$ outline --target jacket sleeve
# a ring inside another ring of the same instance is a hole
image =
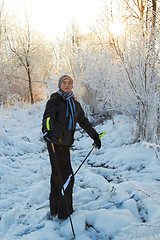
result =
[[[86,133],[93,139],[97,138],[98,136],[99,138],[99,134],[97,132],[92,126],[87,117],[86,117],[84,112],[79,102],[77,102],[78,106],[78,116],[77,121],[79,124],[81,128],[83,128]]]
[[[43,116],[42,123],[42,132],[45,133],[43,132],[47,131],[47,125],[46,127],[47,122],[47,118],[49,118],[49,124],[52,125],[54,120],[56,116],[56,114],[58,111],[58,107],[59,103],[58,105],[57,99],[51,98],[50,98],[47,103],[45,109]]]

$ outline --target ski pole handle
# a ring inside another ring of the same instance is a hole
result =
[[[106,132],[104,132],[99,135],[99,139],[101,139],[104,134],[106,134]]]
[[[102,132],[104,133],[99,134],[99,138],[100,140],[105,133],[106,135],[106,132]],[[92,147],[91,152],[96,146],[96,144],[93,144],[93,149]]]

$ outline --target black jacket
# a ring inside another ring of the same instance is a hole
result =
[[[68,146],[72,145],[74,141],[74,135],[75,129],[73,130],[68,130],[68,123],[69,119],[66,115],[67,103],[57,92],[52,94],[46,105],[45,111],[43,117],[42,128],[42,132],[44,133],[46,129],[46,120],[49,116],[50,118],[50,126],[52,134],[56,139],[54,143],[56,144],[60,144]],[[92,139],[94,139],[98,137],[99,136],[95,129],[91,126],[91,124],[85,116],[84,112],[79,102],[75,100],[76,112],[76,120],[79,124]]]

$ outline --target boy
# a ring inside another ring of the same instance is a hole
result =
[[[43,133],[43,137],[47,144],[52,170],[50,184],[51,182],[50,201],[50,216],[57,215],[59,219],[66,219],[73,212],[72,193],[74,181],[74,176],[70,160],[70,148],[74,141],[74,136],[76,124],[77,122],[94,141],[94,143],[99,150],[101,146],[101,142],[98,134],[91,124],[85,116],[84,112],[79,102],[75,100],[72,90],[73,86],[73,80],[69,75],[64,75],[60,77],[58,84],[59,90],[52,94],[46,105],[46,108],[43,117],[43,124],[42,129]],[[62,189],[62,185],[64,185],[69,178],[69,183],[63,195]],[[51,143],[54,143],[55,153],[53,151]],[[68,210],[66,205],[65,198],[66,198],[68,204]]]

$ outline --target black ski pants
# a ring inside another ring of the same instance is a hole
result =
[[[58,145],[54,144],[55,150],[55,154],[53,151],[52,147],[50,143],[47,144],[50,159],[51,167],[52,173],[51,171],[50,188],[50,211],[51,215],[59,214],[57,215],[61,219],[66,219],[73,211],[73,204],[72,197],[74,180],[73,171],[71,166],[70,157],[70,152],[69,147],[62,145]],[[62,188],[69,178],[70,181],[66,189],[63,194]],[[72,175],[71,179],[69,176]],[[67,200],[67,205],[66,203]],[[68,209],[67,207],[68,204]]]

